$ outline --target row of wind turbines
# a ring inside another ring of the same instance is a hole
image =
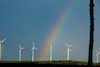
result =
[[[32,52],[32,61],[34,61],[34,49],[37,50],[38,50],[35,46],[33,41],[33,46],[31,50]],[[21,53],[22,49],[25,49],[25,47],[21,47],[20,44],[18,44],[19,48],[19,61],[21,61]],[[73,45],[69,45],[65,43],[67,45],[68,49],[66,52],[67,54],[67,61],[69,61],[69,51],[73,51],[72,50],[68,48],[72,46]],[[52,43],[48,41],[50,45],[50,61],[52,61]],[[5,40],[0,41],[0,62],[1,60],[1,51],[3,47],[3,45],[1,48],[1,44],[7,39],[3,39]]]
[[[68,49],[66,52],[67,54],[67,61],[69,61],[69,51],[70,51],[74,52],[70,49],[69,48],[70,47],[74,45],[69,45],[65,43],[68,48]],[[34,42],[33,41],[33,46],[31,50],[32,52],[32,61],[34,61],[34,49],[37,50],[39,50],[34,46]],[[21,50],[26,48],[22,47],[18,44],[19,48],[20,48],[19,51],[19,61],[21,61]],[[50,61],[52,61],[52,46],[51,42],[49,42],[50,46]]]
[[[68,49],[74,45],[70,44],[72,45],[68,45],[66,42],[65,44],[68,48],[66,52],[67,54],[67,61],[69,61],[69,53],[70,51],[73,52],[71,49]],[[31,50],[32,52],[32,61],[34,61],[34,50],[38,50],[35,46],[33,41],[33,46]],[[1,53],[4,46],[1,46],[1,44],[7,39],[2,39],[4,40],[0,41],[0,62],[1,60]],[[25,49],[25,47],[21,47],[18,43],[19,49],[19,61],[21,61],[21,50],[24,49]],[[50,61],[52,61],[52,43],[48,41],[50,45]],[[98,54],[100,54],[100,49],[99,52],[96,48],[97,55],[96,53],[97,59],[97,64],[98,62]]]
[[[33,41],[33,46],[31,50],[32,52],[32,61],[34,61],[34,49],[39,50],[34,46],[34,42]],[[21,47],[18,43],[19,49],[19,61],[21,61],[21,50],[24,49],[25,49],[25,47]],[[4,46],[1,47],[1,44],[7,39],[3,39],[5,40],[0,41],[0,62],[1,60],[1,51],[2,53],[1,49],[2,50]]]

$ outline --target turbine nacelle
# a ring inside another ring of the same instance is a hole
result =
[[[33,47],[31,50],[35,49],[38,50],[36,47]]]
[[[96,49],[97,54],[99,54],[100,53],[100,49],[99,51]]]
[[[35,46],[34,48],[34,43],[33,41],[33,46],[31,50],[35,49],[38,50]]]
[[[21,49],[25,49],[25,47],[21,47],[18,43],[19,48]]]
[[[23,46],[21,49],[25,49]]]

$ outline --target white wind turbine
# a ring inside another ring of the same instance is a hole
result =
[[[52,61],[52,45],[49,41],[48,39],[48,41],[50,44],[50,61]]]
[[[1,60],[1,51],[2,47],[1,49],[1,43],[2,43],[7,39],[3,39],[5,40],[0,41],[0,62]]]
[[[38,50],[35,46],[34,48],[34,43],[33,41],[33,46],[31,50],[32,50],[32,61],[34,61],[34,49]]]
[[[97,56],[96,54],[97,58],[97,64],[98,62],[98,54],[100,54],[100,49],[98,53],[98,51],[96,48]]]
[[[18,44],[19,48],[19,61],[21,61],[21,50],[26,48],[22,47]]]
[[[68,48],[72,46],[73,45],[69,45],[65,43],[67,45],[68,49],[66,52],[67,54],[67,61],[69,61],[69,51],[73,51],[72,50]]]

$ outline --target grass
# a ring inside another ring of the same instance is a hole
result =
[[[35,62],[29,61],[1,61],[0,64],[2,63],[7,64],[9,63],[14,64],[12,63],[17,64],[29,64],[42,65],[53,65],[56,66],[54,65],[61,66],[87,66],[88,65],[87,62],[73,61],[33,61]],[[98,63],[93,63],[93,66],[100,66],[100,63],[96,64]]]

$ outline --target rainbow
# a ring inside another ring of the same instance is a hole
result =
[[[46,38],[46,40],[49,40],[50,42],[54,42],[56,39],[56,42],[61,32],[61,30],[62,30],[64,25],[67,25],[65,24],[69,21],[68,20],[70,17],[72,11],[70,10],[72,10],[72,6],[68,8],[63,10],[60,15],[56,22],[56,23],[52,29],[51,28],[51,32]],[[43,49],[39,56],[40,56],[42,57],[37,60],[41,61],[44,61],[46,57],[49,53],[49,49],[50,45],[48,42],[48,41],[46,41],[43,46],[42,49],[43,47]]]

